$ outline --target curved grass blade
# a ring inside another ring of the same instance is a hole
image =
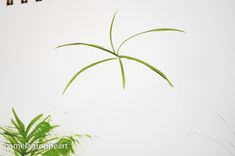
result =
[[[9,142],[6,144],[14,146],[15,145],[21,145],[15,138],[11,137],[4,135],[6,136],[2,136]],[[15,155],[20,156],[18,155],[22,155],[23,151],[22,148],[16,149],[18,148],[12,148],[13,152],[14,150]]]
[[[40,125],[46,122],[48,122],[49,124],[51,116],[49,115],[47,116],[41,121],[39,122],[41,123],[36,124],[36,128],[35,126],[34,128],[27,137],[26,141],[28,142],[33,136],[36,132],[37,134],[38,127],[40,127]]]
[[[40,124],[36,126],[34,133],[30,135],[27,139],[29,140],[29,144],[32,144],[46,138],[50,133],[51,132],[56,128],[56,126],[52,126],[49,122],[41,122]]]
[[[0,128],[0,132],[2,131],[4,133],[0,133],[1,134],[0,135],[5,136],[11,137],[18,140],[19,142],[24,143],[23,137],[22,137],[20,133],[20,136],[18,132],[17,134],[16,128],[13,128],[13,130],[9,129],[5,129],[1,127]]]
[[[19,127],[23,130],[25,129],[25,127],[23,123],[19,118],[17,114],[13,108],[12,107],[12,111],[14,115],[16,121]]]
[[[24,143],[24,141],[23,141],[21,136],[19,135],[14,131],[8,130],[1,127],[0,128],[0,135],[7,139],[7,140],[12,139],[16,141],[18,143],[16,144]]]
[[[114,53],[115,53],[115,50],[113,42],[113,38],[112,34],[113,30],[113,26],[117,12],[116,12],[113,17],[110,27],[109,37],[111,46]]]
[[[11,119],[11,123],[15,126],[15,129],[19,132],[21,139],[22,137],[21,141],[26,139],[25,138],[26,136],[24,130],[23,132],[23,128],[22,130],[13,119]]]
[[[11,120],[14,125],[19,131],[21,134],[23,138],[27,136],[24,135],[26,135],[25,130],[25,126],[21,120],[19,118],[17,114],[14,109],[13,107],[12,110],[12,111],[16,121],[16,123],[13,119]]]
[[[119,58],[118,57],[119,61],[121,70],[122,77],[122,81],[123,89],[125,89],[126,83],[125,73],[123,64],[121,59]]]
[[[193,132],[186,134],[189,136],[193,135],[201,137],[209,140],[215,143],[221,147],[229,153],[230,155],[235,156],[235,154],[228,148],[222,143],[219,141],[213,138],[206,135],[205,135],[198,133]]]
[[[64,44],[56,47],[56,49],[69,46],[75,46],[79,45],[86,46],[98,49],[109,53],[113,55],[117,56],[115,53],[101,46],[95,44],[85,43],[71,43],[67,44]]]
[[[66,137],[60,138],[60,140],[53,145],[58,145],[59,148],[59,146],[64,148],[56,149],[54,148],[50,149],[41,155],[44,156],[58,156],[56,155],[60,156],[58,155],[68,156],[74,154],[75,152],[74,148],[76,144],[76,142],[74,142],[74,138],[72,136],[70,137]]]
[[[94,63],[87,66],[78,71],[71,79],[67,84],[63,92],[63,96],[67,90],[74,80],[83,72],[91,67],[92,67],[101,63],[116,59],[118,58],[108,58],[110,59],[105,59]]]
[[[29,124],[26,129],[26,134],[28,134],[28,133],[34,124],[43,117],[43,114],[40,114],[34,118]]]
[[[123,45],[128,41],[133,38],[143,34],[154,32],[170,31],[185,32],[185,31],[179,29],[169,28],[158,28],[149,30],[139,33],[138,33],[128,38],[122,42],[117,51],[118,54],[120,50]]]
[[[139,59],[133,57],[122,55],[121,54],[120,58],[123,58],[138,62],[139,63],[140,63],[148,67],[152,70],[158,74],[168,82],[171,87],[173,87],[172,83],[171,83],[165,74],[162,73],[164,72],[162,72],[153,66]]]
[[[42,142],[38,143],[39,147],[41,145],[43,145],[47,143],[51,143],[53,141],[61,139],[58,137],[53,137],[55,138],[48,139]],[[32,156],[34,156],[35,153],[35,155],[39,155],[40,150],[32,148],[33,149],[29,149],[31,150],[25,153],[27,154],[31,153]],[[37,151],[37,154],[36,153]]]
[[[2,127],[0,127],[0,131],[4,132],[2,133],[0,133],[0,135],[5,135],[16,136],[16,133],[6,129]]]

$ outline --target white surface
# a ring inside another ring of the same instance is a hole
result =
[[[215,138],[227,145],[231,141],[235,141],[230,131],[216,115],[216,113],[222,114],[235,129],[234,111],[235,95],[234,45],[235,35],[235,0],[229,0],[143,0],[121,0],[117,1],[103,0],[96,1],[88,0],[45,0],[39,3],[31,1],[26,5],[17,4],[8,8],[1,1],[0,12],[0,40],[1,44],[0,51],[0,124],[5,125],[9,123],[11,115],[11,107],[15,108],[22,118],[27,121],[37,114],[43,112],[52,114],[55,122],[61,124],[60,131],[64,133],[87,133],[100,137],[84,141],[81,146],[79,156],[154,156],[158,155],[167,156],[229,156],[229,153],[215,143],[203,138],[195,136],[185,136],[189,132],[198,132]],[[123,53],[146,60],[166,73],[175,86],[171,89],[164,80],[148,69],[134,62],[124,61],[126,70],[127,84],[126,90],[122,90],[120,70],[117,62],[111,62],[95,67],[81,75],[69,89],[65,96],[61,96],[65,84],[77,70],[95,61],[108,57],[109,55],[94,49],[83,47],[73,47],[56,50],[54,49],[57,45],[70,42],[88,42],[100,44],[109,48],[108,31],[111,18],[116,10],[118,10],[117,18],[114,28],[114,42],[119,43],[128,36],[141,31],[157,27],[173,27],[187,30],[186,34],[174,32],[154,33],[137,38],[131,41],[122,49]]]

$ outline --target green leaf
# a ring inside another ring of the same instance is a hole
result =
[[[19,136],[17,132],[10,129],[7,129],[0,127],[0,131],[4,132],[2,133],[0,133],[0,135],[4,136],[8,136],[16,138],[20,141],[22,141],[22,137],[20,135]]]
[[[109,37],[110,39],[110,43],[113,51],[115,54],[115,48],[113,42],[113,38],[112,34],[113,30],[113,26],[117,12],[116,12],[113,17],[112,20],[110,27]]]
[[[7,140],[8,142],[9,140],[10,144],[16,144],[14,145],[20,144],[15,138],[9,135],[4,135],[4,136]]]
[[[22,138],[25,138],[25,133],[23,129],[18,126],[16,122],[12,119],[11,118],[11,122],[15,127],[18,131]]]
[[[69,156],[75,152],[74,149],[75,144],[76,146],[75,138],[72,137],[74,136],[68,136],[70,137],[65,137],[61,138],[57,143],[54,144],[61,148],[54,149],[56,148],[54,148],[49,150],[43,154],[41,155],[44,156]]]
[[[38,134],[36,133],[39,133],[43,131],[46,131],[44,130],[43,130],[45,126],[44,125],[48,126],[49,128],[50,126],[52,131],[53,127],[54,126],[51,126],[49,122],[50,122],[50,115],[47,116],[47,117],[43,119],[40,123],[38,123],[35,127],[30,133],[27,137],[27,141],[26,139],[27,142],[36,135]],[[45,124],[46,123],[48,124]],[[49,126],[48,125],[49,123]]]
[[[92,138],[92,136],[88,134],[76,134],[75,137],[80,138]]]
[[[0,133],[0,135],[4,137],[6,140],[7,142],[5,143],[13,146],[16,145],[24,144],[20,141],[21,139],[21,138],[17,136],[18,135],[14,132],[10,130],[7,130],[1,127],[0,126],[0,131],[3,131],[3,133]],[[11,149],[14,150],[16,152],[21,153],[21,150],[23,149],[19,149],[19,150],[15,148]]]
[[[109,53],[116,56],[117,55],[113,52],[101,46],[95,44],[85,43],[70,43],[68,44],[64,44],[57,47],[55,48],[60,48],[68,46],[75,46],[79,45],[86,46],[98,49]]]
[[[7,144],[13,145],[11,146],[17,145],[17,146],[21,144],[14,138],[9,136],[4,136],[5,138],[9,143]],[[11,149],[17,153],[22,154],[24,151],[24,149],[20,148],[13,148]]]
[[[27,135],[33,125],[44,116],[42,115],[44,114],[40,114],[34,118],[29,124],[26,130],[26,133]]]
[[[125,89],[126,81],[124,67],[121,59],[119,57],[120,69],[121,67],[122,81],[123,89]]]
[[[25,127],[23,123],[19,118],[17,114],[13,108],[12,107],[12,111],[14,115],[16,121],[20,129],[21,127],[22,131],[25,131]]]
[[[0,129],[2,132],[0,134],[1,136],[6,137],[16,138],[17,136],[17,134],[16,133],[5,129],[0,127]]]
[[[25,138],[22,137],[22,130],[18,124],[14,119],[11,119],[11,121],[14,126],[6,126],[5,128],[1,127],[0,128],[0,134],[4,139],[4,143],[11,146],[11,145],[18,148],[9,148],[10,152],[14,153],[14,155],[19,156],[39,156],[37,155],[44,156],[70,156],[74,154],[76,146],[74,145],[79,144],[78,138],[81,138],[83,135],[63,136],[55,136],[51,133],[54,128],[59,127],[55,125],[51,125],[50,120],[50,115],[42,119],[43,115],[39,113],[39,115],[32,119],[30,123],[27,128],[29,132],[30,131],[31,131],[29,135]],[[51,149],[45,148],[35,148],[32,146],[38,144],[36,145],[44,145],[49,144],[61,146],[64,145],[65,148],[60,148],[56,149],[56,148],[49,150]],[[84,135],[85,136],[83,137],[88,137],[90,135]],[[28,145],[33,145],[31,146],[23,146],[27,144]],[[17,116],[15,112],[15,116]],[[32,127],[34,127],[33,131]],[[39,122],[37,121],[42,120]]]
[[[65,93],[69,87],[78,76],[83,72],[92,67],[101,63],[116,59],[118,58],[108,58],[110,59],[105,59],[94,63],[87,66],[78,71],[70,80],[67,84],[63,92],[64,95]]]
[[[29,135],[29,139],[31,139],[30,144],[31,144],[38,140],[42,138],[45,139],[45,138],[49,133],[50,132],[54,129],[50,124],[49,122],[41,122],[40,124],[36,126],[35,130]]]
[[[58,140],[61,138],[57,137],[53,137],[55,138],[47,139],[45,141],[37,143],[38,146],[47,144],[51,144],[52,141]],[[37,155],[35,154],[36,152],[38,156],[40,154],[38,154],[41,150],[42,152],[42,150],[31,148],[33,149],[31,149],[25,153],[27,154],[31,154],[33,156],[35,155],[33,154]],[[45,150],[44,151],[45,153]]]
[[[122,55],[121,54],[120,58],[123,58],[135,61],[144,65],[148,67],[152,70],[158,74],[163,78],[169,83],[169,85],[173,87],[172,83],[171,83],[165,74],[162,73],[164,72],[162,72],[153,66],[139,59],[133,57]]]
[[[158,28],[149,30],[139,33],[138,33],[128,38],[122,42],[117,51],[117,55],[118,54],[122,46],[128,41],[133,38],[143,34],[154,32],[158,32],[169,31],[184,32],[186,31],[184,31],[179,29],[171,28]]]

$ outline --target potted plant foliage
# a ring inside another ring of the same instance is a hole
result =
[[[83,135],[78,134],[74,135],[64,136],[58,136],[52,135],[53,130],[59,127],[58,125],[53,125],[51,122],[51,115],[45,116],[40,114],[31,120],[31,122],[26,126],[20,119],[14,109],[12,111],[14,116],[11,120],[11,125],[4,127],[0,127],[0,135],[5,139],[4,145],[13,155],[18,156],[70,156],[74,154],[76,148],[79,143],[79,139],[86,137],[90,138],[91,136],[87,134]]]

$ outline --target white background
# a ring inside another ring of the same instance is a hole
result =
[[[1,2],[0,11],[0,125],[8,125],[12,116],[11,110],[13,106],[25,122],[41,112],[52,115],[54,123],[60,124],[59,134],[76,133],[88,133],[96,137],[87,140],[83,140],[80,146],[78,156],[213,156],[230,156],[229,152],[211,140],[194,135],[186,136],[190,132],[197,132],[211,137],[223,143],[227,148],[235,153],[229,142],[235,142],[232,130],[235,126],[234,114],[235,106],[235,84],[234,55],[235,45],[235,0],[120,0],[116,1],[106,0],[44,0],[38,4],[32,0],[28,4],[22,5],[17,1],[14,6],[6,7],[5,2]],[[115,11],[118,11],[117,18],[114,28],[114,42],[118,44],[127,37],[141,31],[158,27],[171,27],[183,29],[188,33],[166,32],[148,34],[134,39],[124,46],[121,52],[145,60],[162,70],[170,79],[175,87],[171,88],[164,80],[146,67],[131,61],[124,61],[126,71],[127,83],[126,89],[122,90],[120,68],[117,61],[109,62],[95,67],[84,73],[74,82],[66,94],[62,97],[62,91],[66,84],[73,74],[83,67],[98,60],[109,57],[109,55],[101,51],[85,47],[71,47],[55,50],[56,45],[71,42],[87,42],[99,44],[109,48],[108,31],[111,19]],[[216,113],[222,114],[230,126],[226,126]]]

